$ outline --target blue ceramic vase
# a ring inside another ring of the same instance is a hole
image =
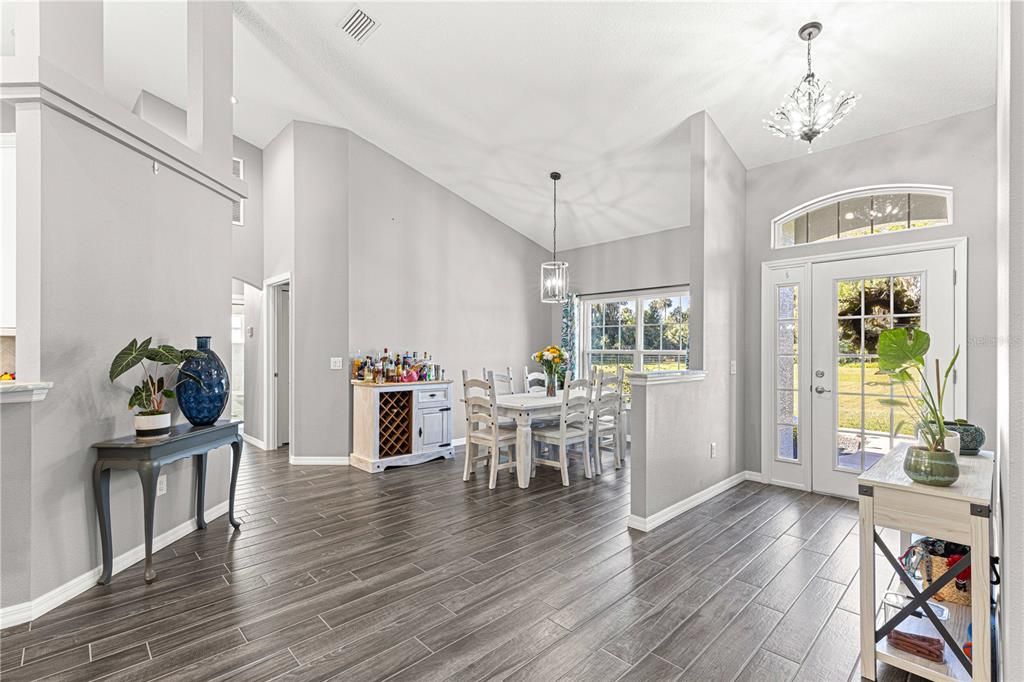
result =
[[[200,378],[201,385],[191,380],[183,381],[177,388],[177,401],[183,414],[192,425],[201,426],[210,425],[216,422],[225,408],[230,397],[230,379],[228,370],[217,354],[211,349],[209,336],[198,336],[196,349],[204,353],[205,357],[188,359],[180,368]]]

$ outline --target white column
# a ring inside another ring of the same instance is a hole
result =
[[[38,57],[72,75],[97,91],[102,91],[104,82],[103,63],[103,0],[29,0],[16,3],[15,18],[15,57]]]
[[[231,98],[233,91],[233,44],[231,3],[220,0],[188,0],[187,21],[188,30],[187,65],[188,98],[187,103],[187,140],[189,145],[201,154],[210,167],[218,173],[230,174],[231,168],[233,121]]]

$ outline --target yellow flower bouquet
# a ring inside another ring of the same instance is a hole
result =
[[[565,350],[557,346],[552,345],[536,352],[531,356],[533,360],[541,365],[547,378],[548,390],[548,395],[554,395],[557,378],[564,377],[564,373],[568,360],[568,356]]]

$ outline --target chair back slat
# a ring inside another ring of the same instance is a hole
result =
[[[528,367],[524,366],[523,371],[523,382],[524,392],[531,393],[538,393],[546,391],[546,378],[543,372],[531,372]]]
[[[591,405],[591,382],[587,379],[573,380],[571,372],[567,372],[564,383],[563,400],[560,417],[561,428],[565,429],[577,425],[584,429],[589,422]]]
[[[470,378],[467,370],[462,370],[463,381],[467,438],[478,436],[497,438],[498,424],[496,397],[493,383],[488,379],[478,379]]]
[[[515,388],[511,368],[507,367],[504,372],[497,372],[485,369],[484,367],[483,376],[491,378],[497,395],[506,395],[515,393]]]

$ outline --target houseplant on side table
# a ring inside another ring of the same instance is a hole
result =
[[[879,373],[890,377],[895,387],[902,390],[903,397],[886,402],[903,410],[917,424],[920,443],[909,446],[904,461],[904,471],[913,481],[934,486],[950,486],[959,478],[959,470],[956,455],[945,447],[948,431],[943,414],[943,403],[948,381],[959,355],[958,347],[943,374],[938,358],[934,362],[934,386],[930,383],[925,359],[930,347],[930,336],[923,330],[916,328],[896,328],[882,331],[878,344],[878,358]],[[914,389],[921,392],[915,395]]]
[[[189,358],[205,356],[202,352],[193,350],[180,350],[168,344],[151,346],[152,339],[148,338],[140,343],[135,338],[115,356],[109,371],[109,380],[113,382],[132,368],[140,365],[143,375],[141,381],[134,387],[128,402],[129,409],[141,408],[134,418],[137,438],[158,438],[169,434],[171,423],[171,414],[164,410],[165,400],[175,398],[175,388],[186,381],[199,381],[198,377],[179,368]]]

